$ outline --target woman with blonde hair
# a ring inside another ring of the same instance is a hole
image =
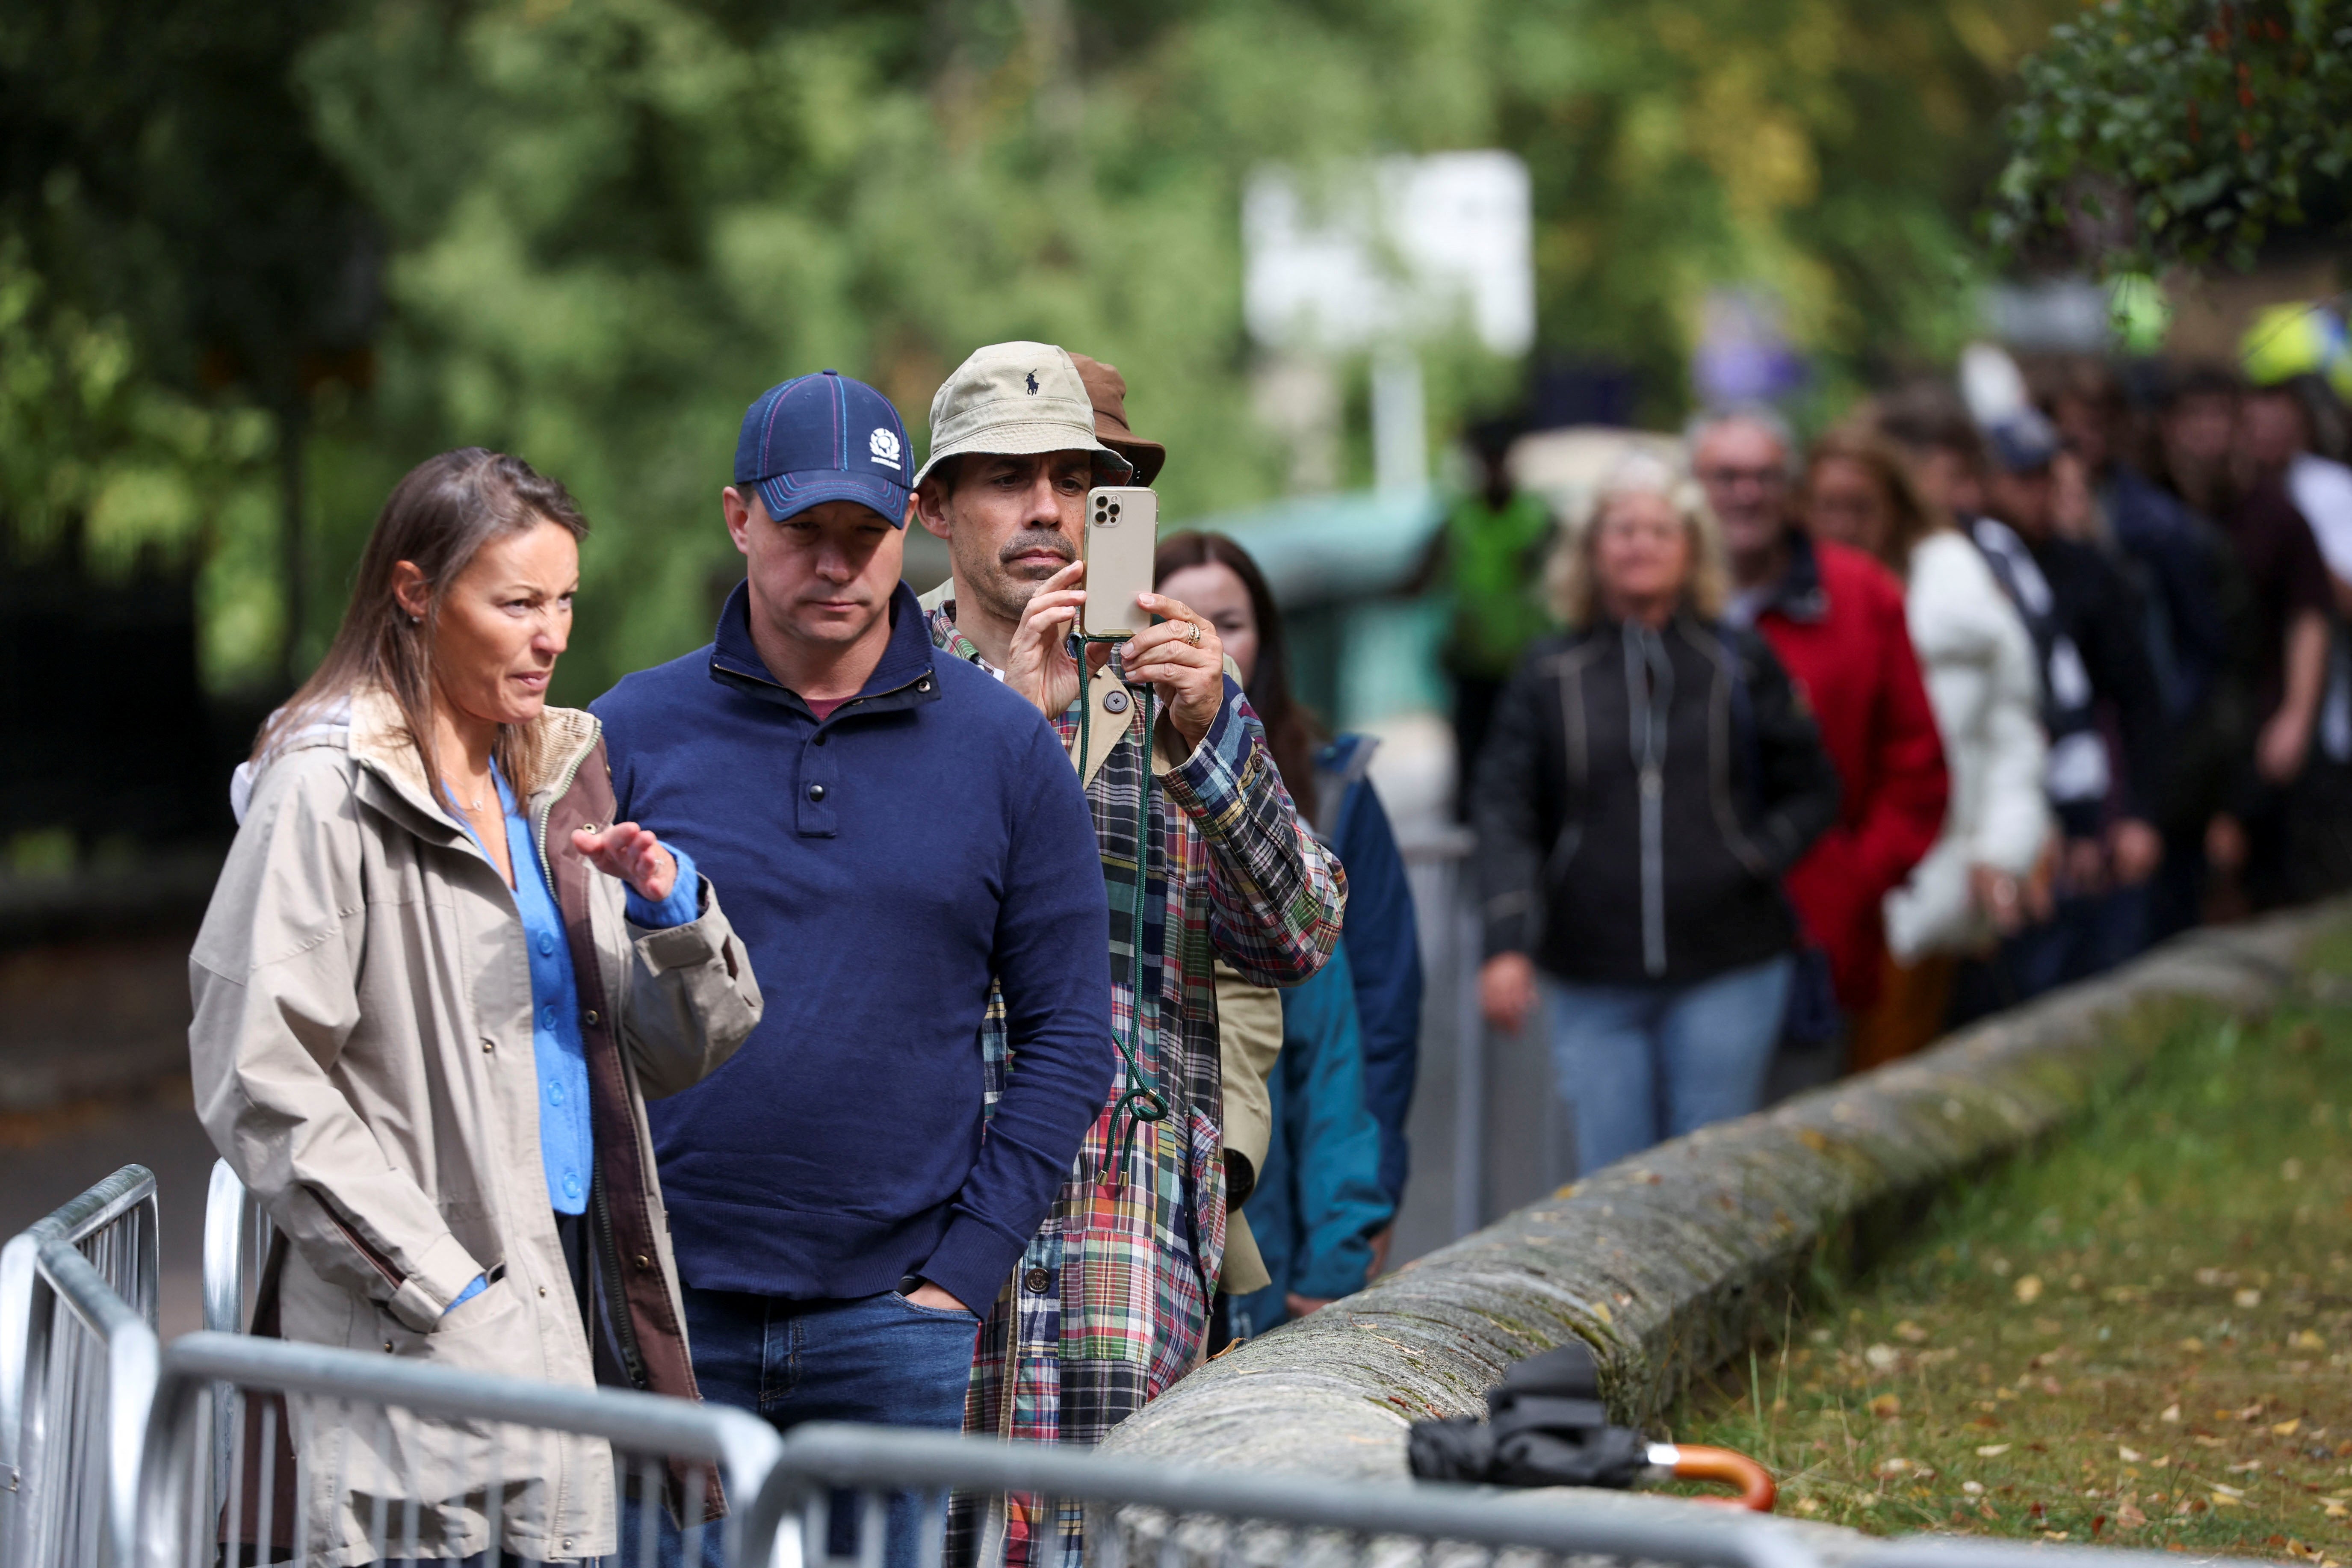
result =
[[[276,1222],[252,1331],[448,1367],[584,1387],[604,1380],[691,1398],[696,1393],[644,1101],[692,1086],[725,1061],[759,1019],[762,1004],[744,950],[688,858],[615,815],[598,721],[544,700],[571,626],[584,521],[564,489],[514,458],[468,448],[428,459],[400,481],[373,527],[341,626],[318,670],[266,729],[231,793],[241,824],[192,954],[191,1062],[197,1112],[221,1154]],[[263,1561],[306,1539],[320,1563],[373,1562],[386,1509],[415,1560],[570,1561],[615,1551],[614,1463],[601,1439],[548,1435],[509,1456],[505,1488],[485,1494],[479,1429],[398,1411],[352,1425],[325,1402],[295,1401],[278,1435],[300,1467],[299,1497],[241,1518],[273,1518],[275,1541],[247,1542]],[[278,1471],[275,1459],[248,1451],[247,1486]]]
[[[1851,1042],[1851,1066],[1861,1070],[1916,1051],[1941,1032],[1959,956],[1986,948],[2050,912],[2046,876],[2037,874],[2052,828],[2042,783],[2046,752],[2034,650],[2026,626],[1975,544],[1924,498],[1901,451],[1865,430],[1840,430],[1822,437],[1811,454],[1801,496],[1809,531],[1871,552],[1906,582],[1906,618],[1937,724],[1951,783],[1946,817],[1937,845],[1883,903],[1889,951],[1879,1001],[1856,1019]]]
[[[1544,994],[1559,1094],[1572,1103],[1579,1173],[1592,1171],[1664,1139],[1757,1109],[1787,1002],[1798,931],[1779,879],[1836,816],[1839,782],[1811,719],[1765,642],[1721,619],[1727,575],[1714,521],[1696,487],[1654,458],[1635,458],[1603,484],[1587,522],[1564,539],[1549,576],[1566,634],[1534,644],[1501,700],[1474,796],[1487,956],[1480,975],[1481,1005],[1496,1026],[1517,1033]]]

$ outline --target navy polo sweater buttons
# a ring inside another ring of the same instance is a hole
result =
[[[813,802],[822,802],[827,795],[826,786],[822,784],[811,784],[807,789],[807,797]]]

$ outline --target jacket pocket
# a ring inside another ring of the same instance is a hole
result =
[[[528,1377],[541,1376],[538,1326],[510,1275],[500,1275],[476,1296],[446,1310],[429,1333],[410,1330],[381,1304],[372,1303],[375,1343],[353,1346],[465,1370]],[[355,1314],[355,1326],[368,1323],[368,1314]]]

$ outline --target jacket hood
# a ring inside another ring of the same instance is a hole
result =
[[[447,820],[448,813],[434,793],[394,698],[380,686],[356,691],[320,711],[312,721],[282,739],[262,759],[239,763],[233,773],[229,792],[232,812],[241,825],[261,775],[278,761],[296,752],[320,747],[344,750],[418,809]],[[547,706],[532,722],[537,741],[534,768],[529,779],[511,782],[524,801],[568,777],[596,742],[602,728],[593,715],[584,710]]]

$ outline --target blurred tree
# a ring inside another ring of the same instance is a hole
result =
[[[163,424],[173,426],[183,479],[207,469],[214,483],[165,506],[151,492],[147,514],[183,518],[217,490],[222,473],[272,461],[278,495],[275,676],[288,681],[299,672],[310,572],[305,554],[306,447],[315,394],[328,384],[366,384],[375,314],[376,227],[338,169],[323,156],[291,79],[296,55],[339,11],[310,0],[45,0],[0,12],[0,230],[23,301],[13,321],[37,363],[86,361],[91,342],[110,344],[111,398],[83,399],[87,413],[113,409],[116,426],[53,418],[19,431],[37,437],[12,454],[13,463],[72,473],[121,462]],[[4,502],[23,525],[89,510],[106,491],[79,494],[53,481],[43,487],[11,484]],[[267,440],[232,416],[240,405],[268,414]],[[234,597],[269,596],[267,578],[239,584]]]
[[[2249,268],[2264,239],[2278,228],[2305,223],[2315,191],[2343,183],[2352,167],[2352,9],[2341,0],[2107,0],[2057,29],[2021,70],[2024,97],[2009,120],[2011,152],[1990,216],[1993,237],[2016,253],[2052,253],[2117,271],[2151,271],[2163,263],[2203,264],[2218,258]]]
[[[2000,158],[1996,120],[2014,62],[2074,5],[2068,0],[1528,0],[1497,8],[1493,59],[1500,75],[1499,136],[1528,157],[1537,177],[1542,331],[1555,350],[1607,356],[1642,368],[1647,416],[1669,420],[1681,413],[1684,369],[1708,290],[1727,285],[1756,289],[1777,306],[1793,342],[1814,357],[1818,400],[1832,408],[1891,368],[1943,362],[1974,328],[1976,259],[1967,224]]]

